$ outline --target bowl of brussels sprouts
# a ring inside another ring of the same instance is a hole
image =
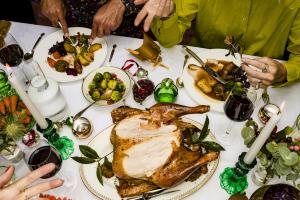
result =
[[[86,99],[90,102],[95,102],[96,100],[96,105],[103,106],[110,106],[122,101],[128,93],[131,87],[131,83],[130,79],[126,73],[121,69],[116,67],[106,66],[97,69],[89,74],[84,80],[82,86],[82,92]]]

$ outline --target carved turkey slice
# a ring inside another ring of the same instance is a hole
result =
[[[138,179],[148,181],[149,185],[161,187],[171,187],[179,183],[187,178],[192,173],[201,166],[209,162],[218,158],[218,152],[210,152],[202,155],[199,151],[195,152],[187,150],[183,145],[183,135],[182,131],[184,128],[192,125],[179,119],[181,115],[196,113],[204,113],[209,111],[209,106],[202,105],[194,107],[189,107],[173,104],[160,103],[153,106],[149,109],[145,111],[127,107],[121,107],[112,111],[112,116],[113,120],[116,124],[112,131],[111,140],[114,150],[113,163],[113,171],[116,176],[121,179]],[[128,196],[137,195],[147,191],[141,189],[135,188],[135,192],[121,191],[121,197]],[[148,187],[149,190],[154,187]]]

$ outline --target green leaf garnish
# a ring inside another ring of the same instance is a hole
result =
[[[77,157],[71,157],[72,159],[79,163],[84,164],[90,164],[95,162],[97,161],[91,158],[84,157],[80,157],[76,156]]]
[[[218,152],[220,151],[224,151],[225,149],[219,144],[215,142],[211,141],[204,141],[199,144],[207,150]]]
[[[209,123],[209,118],[206,116],[205,122],[202,129],[200,133],[198,132],[200,131],[197,131],[193,133],[192,132],[191,139],[191,143],[194,144],[198,143],[202,141],[206,138],[209,133],[210,130],[208,129]]]
[[[207,115],[205,121],[205,122],[200,134],[199,140],[202,141],[206,138],[209,133],[209,128],[208,130],[209,123],[209,119]]]
[[[95,159],[99,159],[100,158],[96,151],[89,147],[90,146],[83,145],[79,145],[79,148],[82,154],[89,158]]]
[[[255,131],[250,127],[244,127],[241,132],[242,136],[244,140],[244,144],[248,147],[252,144],[256,137],[255,134]]]
[[[101,168],[101,164],[99,162],[97,168],[96,172],[97,178],[101,185],[103,185],[103,180]]]

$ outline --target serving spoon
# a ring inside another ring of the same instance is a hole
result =
[[[46,33],[41,33],[41,34],[35,43],[31,51],[30,51],[26,53],[25,53],[23,58],[25,59],[23,60],[28,60],[32,58],[34,53],[34,51],[37,45],[41,39],[45,34]]]
[[[179,88],[183,88],[184,86],[182,73],[181,76],[176,78],[176,86]],[[190,56],[186,54],[184,58],[183,69],[183,71],[186,64],[189,57]]]

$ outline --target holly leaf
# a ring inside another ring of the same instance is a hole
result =
[[[102,175],[101,166],[99,162],[98,164],[96,174],[97,178],[101,185],[103,185],[103,179]]]
[[[211,141],[203,141],[205,142],[201,142],[200,145],[207,150],[213,151],[216,152],[224,151],[225,149],[219,144],[215,142]]]
[[[203,141],[207,136],[209,133],[209,128],[208,130],[209,123],[209,119],[207,115],[205,121],[205,122],[203,127],[200,133],[199,140],[199,141]]]
[[[91,158],[83,157],[74,156],[76,157],[71,157],[72,159],[79,163],[84,164],[90,164],[95,162],[97,161]]]
[[[91,147],[84,145],[79,145],[79,148],[82,154],[89,158],[95,159],[99,159],[100,158],[96,151],[91,148]]]
[[[196,131],[193,133],[192,132],[191,139],[191,143],[194,144],[198,143],[202,141],[206,138],[209,133],[210,130],[208,129],[209,123],[209,118],[206,116],[205,122],[201,131],[202,132]]]
[[[200,132],[196,131],[198,132],[194,132],[191,136],[191,143],[194,144],[198,143],[199,142]]]

